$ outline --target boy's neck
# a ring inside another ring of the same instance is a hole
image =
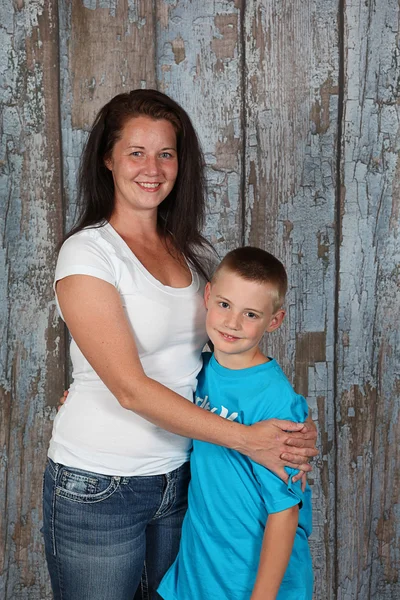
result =
[[[228,354],[215,349],[214,350],[214,355],[218,363],[225,368],[233,370],[239,370],[254,367],[268,362],[271,360],[262,353],[258,346],[250,352],[234,354]]]

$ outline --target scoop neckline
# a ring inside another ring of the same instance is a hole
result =
[[[173,287],[164,284],[151,274],[137,257],[113,226],[107,221],[104,226],[113,236],[119,243],[126,255],[133,259],[137,267],[146,278],[149,281],[158,288],[167,293],[175,295],[184,295],[198,290],[199,284],[199,278],[197,272],[192,269],[185,256],[184,258],[191,274],[192,281],[188,286],[182,287]]]

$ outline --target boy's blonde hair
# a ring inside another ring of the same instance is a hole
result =
[[[276,299],[274,300],[273,311],[275,312],[282,306],[287,290],[288,283],[286,271],[283,265],[278,259],[268,252],[256,247],[247,246],[240,247],[228,253],[221,262],[214,273],[211,283],[217,278],[218,274],[222,269],[226,269],[238,275],[244,279],[255,282],[271,284],[276,290]]]

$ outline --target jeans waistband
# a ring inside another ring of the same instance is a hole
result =
[[[55,480],[61,468],[70,469],[74,471],[79,471],[83,474],[89,473],[92,475],[102,477],[114,477],[120,480],[120,484],[126,484],[134,478],[150,478],[165,477],[168,481],[172,481],[178,478],[181,472],[189,468],[189,460],[176,469],[170,472],[165,473],[156,475],[144,476],[112,476],[103,474],[96,472],[87,471],[76,467],[72,467],[58,463],[55,463],[52,459],[48,457],[47,460],[47,465],[51,475]]]

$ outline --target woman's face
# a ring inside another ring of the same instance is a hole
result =
[[[165,119],[155,120],[146,116],[138,116],[128,120],[122,129],[120,137],[114,146],[110,157],[105,160],[106,167],[112,171],[115,191],[115,210],[121,214],[122,210],[126,215],[130,212],[156,211],[161,202],[167,197],[173,188],[178,174],[177,144],[175,131],[171,123]]]

